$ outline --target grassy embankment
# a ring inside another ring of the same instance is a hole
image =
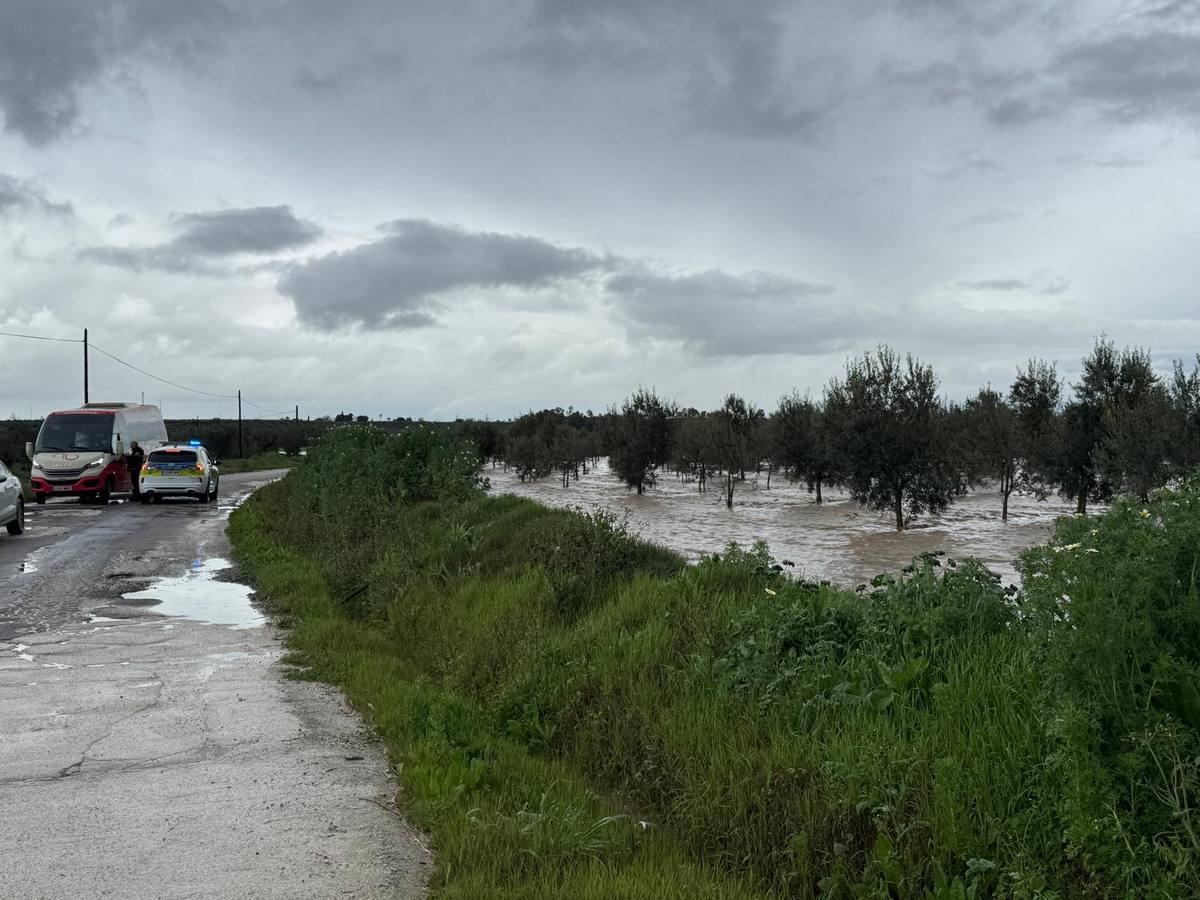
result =
[[[285,455],[275,451],[270,451],[243,459],[232,458],[221,460],[220,468],[221,474],[234,474],[279,469],[293,468],[301,461],[302,457]]]
[[[470,486],[474,459],[421,429],[395,437],[356,427],[335,431],[284,481],[265,488],[231,518],[237,555],[291,626],[290,646],[309,676],[337,683],[378,729],[401,776],[404,809],[433,836],[441,897],[934,897],[1040,897],[1195,896],[1200,890],[1200,481],[1142,509],[1118,503],[1104,518],[1061,521],[1053,542],[1022,560],[1028,591],[1012,597],[979,565],[928,558],[900,581],[882,577],[860,592],[788,580],[760,552],[733,551],[686,569],[675,555],[631,539],[608,519],[550,510],[521,499],[484,497]]]

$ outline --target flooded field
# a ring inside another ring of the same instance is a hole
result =
[[[776,559],[792,561],[802,576],[853,586],[881,572],[899,570],[921,552],[943,550],[952,557],[974,556],[1002,575],[1006,582],[1016,582],[1015,558],[1023,549],[1046,541],[1056,517],[1073,514],[1074,506],[1054,496],[1041,503],[1031,497],[1011,496],[1008,523],[1001,522],[1001,499],[995,490],[982,489],[959,498],[942,517],[920,517],[904,533],[896,533],[892,516],[864,510],[836,489],[824,490],[825,503],[817,505],[803,487],[776,476],[766,488],[766,473],[737,486],[734,509],[726,509],[720,485],[715,482],[706,493],[668,473],[643,497],[626,489],[602,463],[565,489],[557,476],[523,484],[512,472],[487,468],[493,491],[529,497],[550,505],[605,509],[627,517],[632,529],[643,538],[672,548],[691,560],[724,548],[731,540],[747,547],[757,540],[765,540]]]

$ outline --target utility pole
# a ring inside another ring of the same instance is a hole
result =
[[[83,331],[84,370],[84,404],[86,405],[89,401],[89,370],[88,347],[88,331],[85,327]]]
[[[295,407],[295,421],[299,423],[299,420],[298,403]]]
[[[243,441],[242,408],[242,393],[240,388],[238,394],[238,438],[239,458],[244,458]]]

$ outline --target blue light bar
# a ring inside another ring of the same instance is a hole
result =
[[[202,442],[197,439],[192,439],[188,441],[189,446],[198,447],[202,446]]]

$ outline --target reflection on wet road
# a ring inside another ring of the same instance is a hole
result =
[[[185,575],[160,578],[144,590],[124,593],[113,605],[144,605],[157,614],[180,617],[238,628],[250,628],[264,623],[267,619],[250,603],[251,589],[241,584],[216,580],[219,573],[232,569],[232,563],[225,559],[217,558],[208,560],[194,559]]]
[[[220,504],[200,504],[190,500],[170,501],[146,506],[117,500],[104,507],[84,505],[75,500],[57,500],[27,507],[27,531],[21,536],[0,536],[0,641],[18,635],[52,630],[110,604],[120,612],[119,597],[141,587],[161,588],[155,576],[177,576],[178,585],[166,577],[154,613],[204,618],[196,613],[197,603],[221,610],[213,621],[249,627],[262,621],[247,601],[239,608],[232,592],[247,596],[249,590],[226,583],[220,573],[229,564],[209,557],[221,554],[205,552],[205,545],[222,532],[229,513],[257,486],[278,476],[275,472],[228,476],[221,481],[225,494]],[[132,612],[133,602],[122,607],[126,615]],[[199,572],[192,569],[196,559],[202,560]]]
[[[836,489],[825,490],[825,502],[817,505],[803,487],[776,475],[767,489],[765,472],[737,486],[733,510],[726,509],[719,484],[715,483],[706,493],[668,473],[643,497],[627,490],[609,471],[605,461],[565,489],[557,477],[522,483],[511,471],[484,469],[494,492],[514,493],[551,505],[603,508],[628,517],[630,526],[643,538],[672,548],[691,560],[724,548],[731,540],[746,547],[758,540],[766,541],[774,557],[793,561],[803,576],[848,585],[860,583],[883,571],[897,571],[923,551],[942,550],[955,557],[975,556],[1012,583],[1018,578],[1014,562],[1020,551],[1047,540],[1056,517],[1073,514],[1073,505],[1054,497],[1041,502],[1031,497],[1010,497],[1009,522],[1001,522],[1001,500],[996,490],[982,489],[960,498],[941,517],[920,517],[904,533],[896,533],[889,515],[864,510]]]

